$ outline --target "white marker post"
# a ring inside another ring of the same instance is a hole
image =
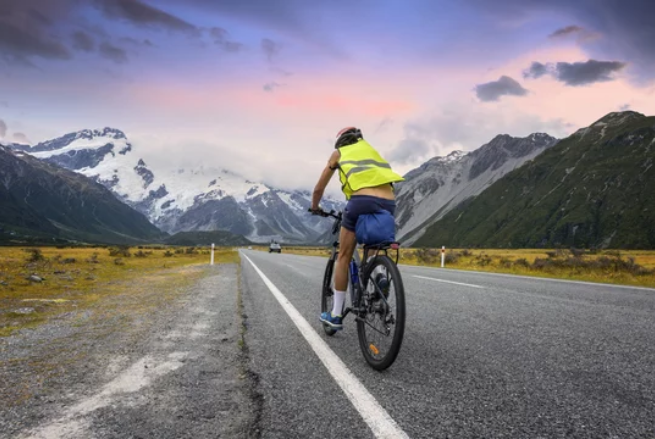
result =
[[[445,262],[445,246],[442,246],[441,253],[441,266],[443,269]]]
[[[211,248],[211,260],[210,265],[214,265],[214,253],[215,245],[216,244],[212,243]]]

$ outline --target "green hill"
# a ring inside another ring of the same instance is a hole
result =
[[[655,157],[655,118],[629,111],[609,114],[588,127],[580,130],[544,152],[531,161],[505,175],[476,197],[470,198],[430,227],[417,242],[416,246],[429,246],[507,248],[534,248],[559,246],[647,249],[655,249],[655,169],[653,165]]]
[[[28,155],[0,147],[0,243],[15,239],[31,241],[35,239],[64,240],[69,239],[97,243],[132,243],[157,241],[166,235],[149,222],[145,216],[121,202],[105,187],[84,176],[37,159]]]

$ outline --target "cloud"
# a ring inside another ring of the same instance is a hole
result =
[[[535,79],[548,74],[557,80],[569,86],[580,86],[587,85],[599,82],[607,82],[615,79],[612,75],[624,69],[627,64],[623,62],[615,61],[600,61],[591,59],[584,62],[561,62],[544,64],[537,62],[533,62],[531,66],[523,72],[524,78],[531,78]]]
[[[209,31],[210,35],[215,41],[216,42],[220,42],[224,41],[228,34],[227,30],[224,29],[219,27],[212,27]]]
[[[276,66],[270,66],[270,70],[281,75],[282,76],[286,77],[294,75],[293,74],[293,72],[291,72]]]
[[[432,149],[426,140],[418,138],[406,138],[401,140],[397,147],[388,155],[390,162],[400,165],[410,164],[419,162],[427,158],[428,155],[432,153]]]
[[[394,121],[393,119],[389,117],[385,117],[376,127],[374,131],[375,134],[382,132],[387,129],[390,125],[392,125]]]
[[[549,73],[549,66],[545,64],[538,62],[533,62],[531,66],[523,72],[523,78],[531,78],[536,79],[541,77],[548,73]]]
[[[169,30],[185,32],[196,35],[200,35],[198,29],[191,24],[167,12],[144,3],[139,0],[100,0],[100,7],[107,17],[115,19],[124,19],[138,26],[149,25]]]
[[[440,109],[420,118],[413,119],[404,126],[405,139],[416,142],[401,143],[391,156],[400,160],[406,152],[414,152],[415,159],[412,164],[411,159],[401,160],[409,164],[418,165],[436,154],[445,155],[455,150],[471,151],[488,142],[496,136],[505,133],[515,137],[524,137],[536,132],[544,132],[558,138],[566,137],[577,128],[558,116],[554,118],[545,117],[525,111],[517,110],[515,103],[502,103],[492,107],[452,101],[444,103]],[[425,144],[416,140],[427,142],[430,148],[426,157],[420,157],[420,153],[426,150]]]
[[[268,60],[272,61],[273,57],[280,52],[280,48],[279,44],[268,38],[261,39],[261,47]]]
[[[244,44],[238,42],[232,41],[226,41],[220,45],[225,51],[234,53],[242,50],[244,46]]]
[[[5,122],[1,119],[0,120],[0,137],[4,138],[6,134],[7,130],[7,126]]]
[[[18,132],[13,134],[13,138],[17,143],[26,144],[31,144],[30,140],[28,138],[24,133]]]
[[[95,47],[95,43],[92,37],[86,33],[82,31],[77,31],[73,33],[73,48],[77,49],[82,51],[89,52],[93,51]]]
[[[614,79],[611,75],[623,69],[627,64],[616,61],[605,61],[589,60],[585,62],[577,62],[573,63],[559,62],[556,65],[556,76],[558,80],[568,85],[573,86],[587,85],[592,83],[610,81]]]
[[[36,29],[32,31],[17,27],[13,24],[8,22],[0,22],[0,54],[12,60],[19,61],[26,61],[29,57],[34,56],[54,60],[67,60],[72,57],[70,51],[63,45],[60,42],[49,39]]]
[[[227,52],[239,52],[245,45],[239,42],[233,41],[227,39],[229,32],[223,28],[217,27],[212,27],[209,31],[211,37],[216,45],[220,47]]]
[[[577,40],[579,44],[580,44],[592,41],[601,37],[599,33],[590,31],[580,26],[574,25],[570,25],[559,29],[547,36],[551,39],[561,39],[566,38],[570,36],[577,36]]]
[[[584,32],[584,28],[581,27],[576,25],[571,25],[563,28],[561,28],[549,35],[549,38],[556,38],[566,36],[573,34]]]
[[[476,94],[479,99],[486,102],[499,100],[501,96],[509,95],[516,96],[524,96],[529,92],[521,86],[518,82],[510,77],[504,75],[499,78],[499,80],[477,85],[475,86]]]
[[[283,85],[276,82],[269,82],[263,86],[264,91],[269,92],[273,92],[275,88],[281,87]]]
[[[638,74],[651,81],[655,76],[655,27],[651,18],[655,15],[655,2],[648,0],[550,0],[546,2],[542,0],[462,0],[462,2],[487,13],[497,20],[505,20],[509,17],[528,23],[538,24],[550,15],[577,21],[582,29],[591,29],[604,37],[595,41],[593,46],[588,47],[594,57],[619,57],[631,63]]]
[[[107,42],[103,42],[99,47],[99,51],[102,56],[119,64],[128,62],[126,51],[122,49]]]
[[[155,47],[155,44],[153,43],[148,39],[144,39],[140,40],[130,37],[124,37],[119,40],[119,41],[130,44],[134,46],[142,47]]]
[[[403,136],[396,146],[388,155],[388,159],[394,166],[403,167],[419,164],[439,154],[443,145],[440,141],[439,137],[430,120],[413,120],[405,123],[403,127]]]

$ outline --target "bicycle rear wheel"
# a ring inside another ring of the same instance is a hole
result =
[[[322,286],[321,303],[321,313],[332,311],[333,305],[333,272],[335,263],[334,259],[330,258],[327,263]],[[337,331],[323,322],[323,327],[326,334],[330,336],[334,335]]]
[[[381,371],[386,369],[393,364],[399,353],[404,335],[405,319],[405,300],[403,282],[399,271],[395,263],[387,255],[377,255],[368,265],[364,274],[363,281],[364,290],[361,298],[360,317],[357,321],[357,325],[360,347],[367,362],[375,369]]]

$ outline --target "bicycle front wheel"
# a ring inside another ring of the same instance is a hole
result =
[[[360,317],[357,321],[357,325],[360,347],[367,362],[375,369],[381,371],[386,369],[393,364],[399,353],[404,335],[405,319],[405,304],[404,287],[400,273],[395,263],[387,255],[378,255],[369,263],[363,278],[364,291],[361,298]]]

